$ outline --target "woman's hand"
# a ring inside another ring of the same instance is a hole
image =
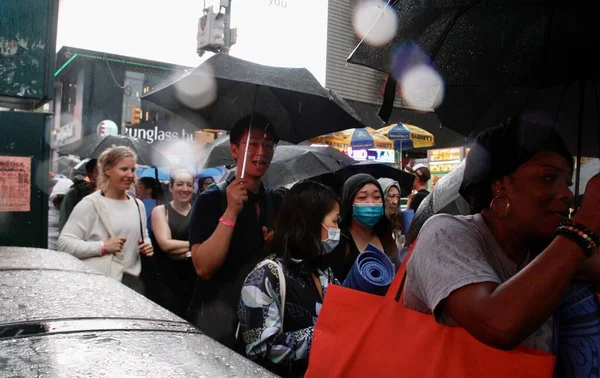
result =
[[[146,256],[152,256],[153,254],[153,248],[151,244],[147,242],[142,242],[144,241],[140,240],[139,239],[138,244],[139,253]]]
[[[125,242],[126,242],[126,238],[118,237],[110,237],[105,243],[104,241],[105,254],[113,254],[121,252],[122,249]]]

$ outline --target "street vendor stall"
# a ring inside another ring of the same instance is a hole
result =
[[[346,130],[328,134],[317,137],[310,140],[311,143],[328,145],[345,153],[352,158],[358,161],[372,160],[383,163],[395,163],[395,157],[393,141],[369,127]]]

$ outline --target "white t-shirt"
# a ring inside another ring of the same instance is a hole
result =
[[[421,228],[412,256],[407,266],[404,303],[409,308],[427,313],[433,313],[436,320],[441,324],[456,325],[455,321],[437,305],[454,291],[469,284],[487,282],[500,284],[508,280],[527,265],[532,260],[529,256],[521,266],[517,266],[502,250],[489,230],[481,214],[465,216],[454,216],[446,214],[432,216]],[[548,352],[553,352],[553,323],[551,317],[540,329],[524,341],[524,345]]]
[[[130,197],[126,200],[118,200],[106,198],[98,191],[83,198],[74,208],[58,239],[58,249],[72,254],[82,260],[101,256],[100,250],[101,242],[108,240],[109,235],[92,202],[92,196],[95,196],[105,210],[106,215],[115,236],[127,238],[122,250],[123,256],[123,272],[136,276],[141,273],[141,263],[138,246],[138,242],[141,238],[140,221],[142,222],[142,227],[145,242],[150,242],[147,230],[145,207],[141,201]]]

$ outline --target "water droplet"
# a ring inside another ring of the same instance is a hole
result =
[[[389,43],[395,35],[398,25],[398,19],[395,10],[390,7],[384,1],[378,0],[362,3],[356,6],[353,16],[353,25],[355,32],[360,39],[364,38],[364,42],[370,45],[379,46]]]

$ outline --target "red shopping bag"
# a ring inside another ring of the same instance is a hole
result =
[[[553,376],[555,357],[551,354],[524,347],[520,347],[512,351],[502,351],[481,343],[460,327],[451,327],[438,324],[432,316],[403,307],[399,293],[402,287],[409,255],[399,270],[385,297],[378,296],[330,284],[316,325],[309,360],[306,378],[325,377],[373,377],[466,378],[475,377],[498,378],[549,378]]]

